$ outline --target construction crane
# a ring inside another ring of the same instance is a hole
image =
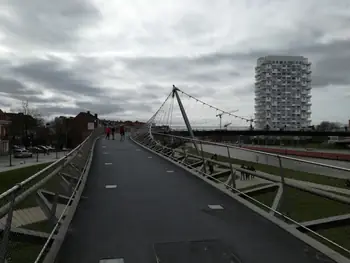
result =
[[[220,131],[222,128],[222,116],[226,114],[234,113],[240,111],[238,110],[233,110],[235,111],[227,112],[223,112],[219,114],[218,114],[215,116],[220,118]]]
[[[225,123],[224,128],[228,129],[226,128],[233,123],[231,123],[231,122],[226,124]]]

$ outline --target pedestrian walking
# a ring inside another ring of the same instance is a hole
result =
[[[115,140],[115,127],[112,127],[111,131],[112,135],[112,139]]]
[[[120,128],[120,141],[124,141],[125,139],[125,132],[124,125],[121,125]]]

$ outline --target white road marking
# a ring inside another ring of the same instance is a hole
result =
[[[104,155],[105,153],[105,155],[109,153],[107,152],[103,152]]]
[[[153,157],[150,156],[147,158],[151,159]]]
[[[112,163],[105,163],[105,165],[112,165]]]
[[[102,146],[102,148],[106,148],[106,146]]]
[[[167,173],[173,173],[175,171],[171,170],[168,170]]]
[[[209,208],[215,210],[220,210],[225,209],[220,205],[208,205]]]
[[[105,188],[108,189],[112,189],[117,188],[117,185],[106,185]]]
[[[142,151],[140,149],[136,149],[136,151]]]
[[[113,259],[102,259],[98,262],[101,263],[124,263],[124,259],[122,258],[115,258]]]

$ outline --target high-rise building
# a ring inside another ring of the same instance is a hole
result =
[[[305,128],[311,125],[311,64],[306,57],[299,56],[266,56],[258,59],[255,71],[255,124],[257,129],[264,129],[268,125],[270,129],[278,129],[282,128],[293,129],[298,129]]]

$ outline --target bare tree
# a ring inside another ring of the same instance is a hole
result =
[[[34,108],[30,107],[30,105],[28,101],[28,100],[26,101],[22,101],[22,110],[21,112],[25,115],[27,115],[31,116],[36,119],[42,119],[42,117],[40,113],[37,108]]]
[[[22,117],[19,117],[18,121],[20,121],[15,129],[22,129],[23,143],[27,142],[30,139],[28,138],[33,136],[33,130],[36,130],[37,127],[40,127],[44,125],[44,122],[42,117],[39,111],[35,107],[31,107],[30,103],[26,100],[21,102],[21,106],[20,106],[16,109],[11,109],[11,112],[16,113],[22,113]]]

